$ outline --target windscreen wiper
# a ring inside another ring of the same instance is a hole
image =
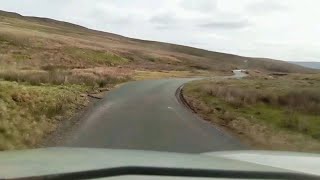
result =
[[[110,168],[94,170],[90,170],[86,171],[65,173],[49,175],[38,176],[18,178],[15,178],[15,180],[25,180],[30,179],[34,180],[41,179],[58,180],[81,179],[89,179],[104,178],[118,176],[130,175],[151,176],[184,177],[214,178],[221,178],[244,179],[262,179],[299,180],[319,180],[320,176],[306,174],[302,173],[286,172],[270,172],[254,171],[218,170],[200,169],[178,168],[149,167],[118,167],[116,168]]]

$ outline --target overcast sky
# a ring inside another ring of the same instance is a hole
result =
[[[320,0],[314,0],[194,0],[0,0],[0,9],[17,12],[24,15],[47,17],[71,22],[92,28],[136,38],[161,41],[187,45],[217,51],[256,57],[266,57],[284,60],[299,61],[320,61]]]

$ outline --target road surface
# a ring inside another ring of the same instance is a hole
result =
[[[193,79],[168,79],[166,80],[151,80],[131,82],[109,92],[104,99],[99,102],[94,108],[83,116],[80,124],[69,134],[67,139],[63,144],[64,146],[79,147],[105,148],[122,149],[130,149],[164,151],[172,152],[195,153],[225,150],[233,150],[246,149],[246,146],[233,137],[215,127],[208,122],[202,120],[179,102],[174,94],[181,85]]]

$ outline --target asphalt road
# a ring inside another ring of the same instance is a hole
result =
[[[182,85],[193,79],[169,79],[165,80],[151,80],[131,82],[109,92],[104,99],[82,117],[81,123],[69,135],[63,146],[79,147],[102,148],[127,149],[149,150],[175,152],[192,153],[208,152],[213,151],[246,149],[246,146],[241,143],[235,138],[213,126],[213,125],[203,120],[179,103],[175,95],[176,90]]]

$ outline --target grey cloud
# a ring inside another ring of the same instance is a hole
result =
[[[134,19],[134,17],[126,15],[120,16],[122,15],[116,15],[112,12],[107,12],[100,9],[95,10],[97,11],[91,11],[89,15],[90,19],[98,21],[95,23],[104,24],[102,23],[113,24],[127,24],[131,23]]]
[[[158,14],[154,16],[149,19],[149,22],[160,25],[169,25],[177,22],[178,21],[176,17],[175,17],[173,13],[171,13],[167,12],[167,13]]]
[[[155,25],[155,29],[160,30],[167,30],[173,28],[179,24],[180,22],[178,18],[173,14],[173,13],[168,12],[164,13],[158,14],[154,16],[149,19],[149,22]]]
[[[217,1],[215,0],[183,0],[180,2],[180,6],[185,9],[188,10],[202,12],[208,12],[213,11],[217,9]]]
[[[149,19],[149,21],[152,25],[153,23],[155,29],[163,31],[164,30],[168,30],[174,28],[180,24],[181,23],[180,19],[179,19],[174,15],[175,14],[170,12],[166,12],[164,13],[157,14],[153,16]]]
[[[232,30],[241,29],[246,28],[252,25],[247,21],[214,21],[212,22],[207,23],[203,24],[200,24],[200,27],[204,28],[213,29]]]
[[[173,26],[167,25],[159,25],[155,26],[155,29],[160,30],[167,30],[171,28]]]
[[[247,5],[245,9],[250,13],[257,14],[261,14],[277,12],[285,11],[288,8],[279,3],[279,1],[265,0],[261,0],[258,2],[252,3],[248,5]]]

